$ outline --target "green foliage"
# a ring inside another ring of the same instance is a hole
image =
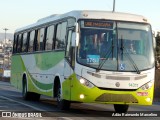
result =
[[[160,54],[160,37],[157,33],[156,40],[156,46],[157,44],[156,51],[159,56]]]
[[[157,35],[156,38],[156,42],[158,47],[160,47],[160,36]]]
[[[156,59],[156,67],[159,67],[160,59],[160,34],[157,34],[156,39],[156,57],[155,55]]]

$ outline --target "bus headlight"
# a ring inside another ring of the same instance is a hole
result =
[[[140,88],[143,90],[147,90],[151,88],[153,84],[153,82],[151,81],[147,83]]]
[[[82,85],[86,86],[90,88],[93,88],[94,86],[91,82],[79,76],[77,76],[77,78],[81,84],[84,84]]]

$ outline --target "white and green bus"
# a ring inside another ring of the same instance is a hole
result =
[[[154,41],[152,35],[151,25],[148,23],[147,19],[142,16],[138,15],[124,13],[100,11],[72,11],[67,13],[59,15],[57,14],[39,20],[35,23],[25,27],[16,30],[14,36],[11,74],[11,84],[22,91],[23,98],[27,100],[33,99],[34,100],[39,100],[41,95],[45,95],[56,98],[59,109],[67,109],[70,107],[70,103],[76,102],[81,103],[96,103],[113,104],[116,112],[126,112],[130,104],[141,105],[152,105],[153,99],[155,67],[154,52]]]

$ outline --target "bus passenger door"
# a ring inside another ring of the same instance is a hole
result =
[[[71,87],[72,77],[74,66],[74,49],[71,45],[72,34],[73,30],[71,29],[70,28],[67,32],[66,48],[65,52],[65,56],[64,69],[64,78],[65,80],[63,85],[64,91],[63,90],[64,94],[62,95],[64,95],[64,99],[70,100],[71,98]]]

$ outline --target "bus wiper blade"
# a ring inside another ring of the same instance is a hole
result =
[[[124,50],[126,54],[125,54],[128,58],[131,63],[135,69],[138,75],[139,74],[141,73],[136,64],[128,52],[124,46],[123,41],[123,36],[121,36],[121,45],[120,49],[122,53],[121,54],[121,58],[123,61],[123,56],[124,52]]]
[[[103,58],[105,58],[105,60],[100,63],[96,70],[98,72],[102,67],[106,61],[108,57],[109,57],[111,53],[114,54],[112,53],[113,51],[114,46],[112,44],[106,53]],[[108,53],[109,53],[109,54],[108,55]]]
[[[128,58],[131,63],[135,69],[137,73],[138,74],[142,73],[141,72],[136,64],[126,49],[123,47],[123,49],[124,49],[126,54],[125,54]]]
[[[123,39],[121,35],[121,48],[120,46],[121,54],[121,58],[123,61],[123,48],[124,50]]]

